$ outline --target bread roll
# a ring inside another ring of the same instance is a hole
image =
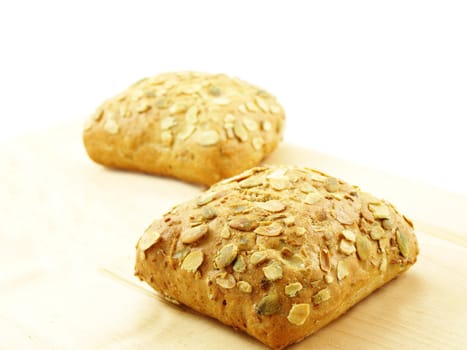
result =
[[[174,300],[235,328],[246,332],[273,349],[281,349],[310,335],[341,315],[362,299],[409,268],[417,260],[418,246],[411,221],[399,213],[392,205],[340,180],[308,168],[271,166],[251,169],[235,177],[222,181],[192,200],[177,206],[147,228],[137,245],[136,275],[170,300]]]
[[[169,73],[141,80],[119,95],[103,103],[86,124],[83,136],[85,147],[90,157],[95,161],[106,166],[139,171],[173,177],[190,182],[208,185],[257,165],[276,148],[282,137],[284,114],[283,110],[275,98],[266,91],[242,81],[221,74],[215,75],[191,72]]]

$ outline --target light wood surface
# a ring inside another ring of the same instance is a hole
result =
[[[0,146],[0,349],[219,349],[266,349],[260,343],[217,322],[165,302],[133,276],[134,245],[146,226],[172,206],[197,194],[202,188],[166,178],[104,169],[88,160],[81,143],[81,124],[73,124],[44,133],[22,138]],[[415,220],[420,246],[420,254],[418,263],[404,275],[373,294],[330,325],[290,349],[467,349],[467,219],[467,198],[380,173],[313,151],[284,144],[267,162],[288,163],[312,166],[346,180],[395,203],[400,210]]]

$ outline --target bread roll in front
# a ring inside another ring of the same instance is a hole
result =
[[[219,182],[197,197],[175,207],[148,227],[137,244],[136,275],[168,299],[181,303],[195,310],[251,335],[273,349],[281,349],[310,335],[341,315],[362,299],[406,270],[417,261],[418,247],[411,221],[397,211],[394,206],[338,179],[309,168],[269,166],[250,169],[235,177]]]

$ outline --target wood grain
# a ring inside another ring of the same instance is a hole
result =
[[[133,277],[134,244],[144,229],[151,221],[174,205],[195,195],[201,188],[170,179],[105,169],[89,161],[81,144],[81,127],[76,123],[55,130],[19,139],[0,148],[0,307],[0,349],[217,349],[221,343],[224,350],[244,348],[265,349],[260,343],[219,323],[163,301],[153,291]],[[290,349],[393,349],[402,347],[412,349],[463,349],[467,347],[467,335],[465,331],[467,282],[467,198],[384,174],[312,151],[284,144],[268,161],[274,163],[292,163],[312,166],[344,179],[393,202],[416,221],[421,251],[418,263],[404,275],[373,294],[330,325]]]

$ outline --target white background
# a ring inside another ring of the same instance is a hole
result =
[[[467,1],[246,1],[56,1],[2,1],[0,5],[0,141],[72,120],[84,119],[105,99],[124,89],[136,80],[166,71],[196,70],[233,75],[265,88],[276,95],[285,108],[288,117],[285,141],[299,144],[309,148],[460,193],[467,194],[466,138],[467,94]]]

